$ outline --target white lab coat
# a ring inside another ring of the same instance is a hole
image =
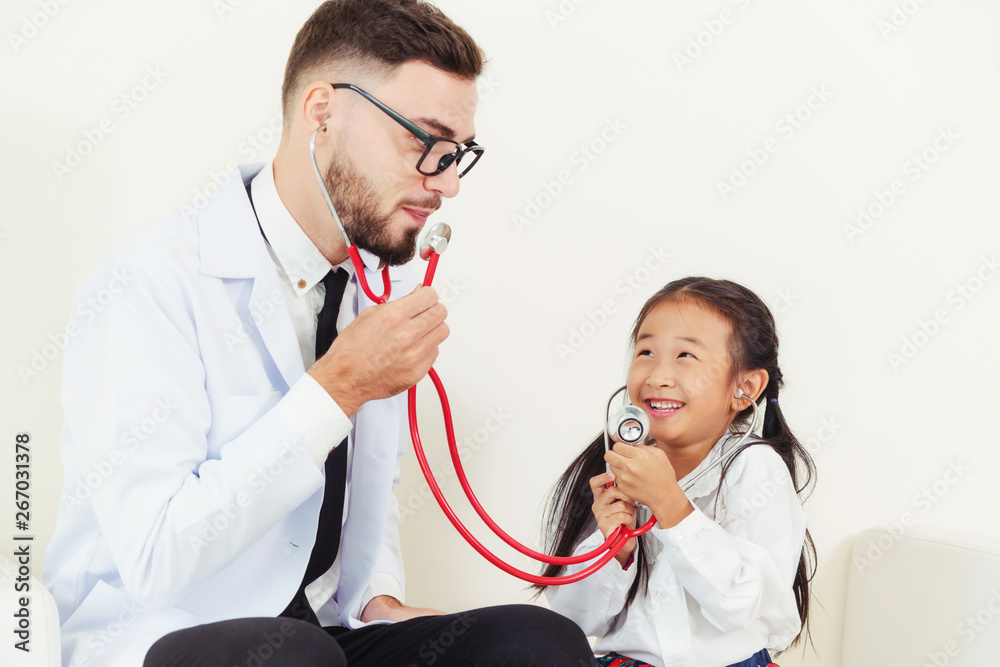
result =
[[[66,474],[56,532],[46,557],[43,580],[56,599],[61,616],[64,665],[140,665],[147,648],[158,638],[177,629],[231,618],[278,615],[301,583],[315,538],[325,474],[275,406],[305,373],[296,335],[275,267],[267,252],[244,187],[260,169],[243,167],[197,215],[171,214],[125,237],[80,286],[74,299],[64,364],[62,460]],[[405,395],[365,404],[354,418],[351,496],[341,544],[342,569],[338,589],[318,612],[322,622],[360,628],[360,603],[373,573],[394,578],[402,591],[403,574],[398,535],[398,505],[390,490],[399,482],[398,458],[404,453]],[[416,282],[410,270],[392,270],[394,297],[411,292]],[[365,256],[369,282],[381,291],[376,258]],[[359,309],[372,305],[362,292]]]

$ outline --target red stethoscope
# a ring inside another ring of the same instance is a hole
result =
[[[580,572],[565,576],[546,577],[519,570],[492,553],[473,536],[450,507],[434,477],[423,450],[417,424],[416,401],[416,385],[408,389],[408,408],[411,438],[419,466],[437,502],[454,527],[477,552],[503,571],[530,583],[546,585],[562,585],[577,582],[592,574],[609,562],[629,540],[647,532],[655,525],[657,518],[653,517],[635,531],[620,525],[601,546],[584,554],[566,557],[552,556],[538,552],[522,544],[502,530],[483,508],[471,488],[459,455],[450,406],[443,384],[435,370],[431,368],[428,373],[437,390],[442,408],[451,458],[461,485],[468,499],[479,516],[499,538],[522,554],[548,564],[571,565],[598,559]],[[351,242],[331,199],[315,158],[315,137],[324,126],[320,126],[312,135],[310,142],[310,153],[315,174],[332,215],[343,238],[360,284],[367,297],[376,304],[386,303],[392,294],[388,266],[382,267],[383,295],[375,295],[367,282],[364,265],[357,249]],[[426,232],[420,245],[420,257],[429,262],[422,285],[431,286],[440,256],[450,241],[451,231],[448,225],[439,222]],[[630,421],[619,430],[619,435],[627,434],[636,427]]]

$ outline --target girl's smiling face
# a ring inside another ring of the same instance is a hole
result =
[[[734,398],[736,387],[729,350],[730,325],[724,318],[695,300],[682,298],[669,300],[656,306],[639,326],[632,364],[627,383],[629,396],[634,405],[641,406],[650,417],[651,435],[666,452],[684,450],[706,454],[724,433],[737,413]]]

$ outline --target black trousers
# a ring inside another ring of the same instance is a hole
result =
[[[283,617],[237,619],[198,626],[174,632],[158,640],[147,653],[143,667],[557,667],[597,667],[588,642],[583,633],[573,622],[551,611],[531,605],[508,605],[472,610],[449,615],[421,617],[389,625],[368,626],[354,631],[338,627],[323,628],[307,622]]]

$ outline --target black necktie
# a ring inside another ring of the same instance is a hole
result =
[[[346,438],[328,456],[325,463],[326,481],[318,525],[317,536],[302,582],[295,596],[281,615],[320,624],[310,606],[304,592],[305,587],[323,575],[333,564],[339,550],[346,482],[348,442]],[[333,269],[322,280],[327,289],[323,307],[317,318],[316,355],[317,361],[328,351],[337,335],[336,324],[348,277],[344,269]]]
[[[346,285],[348,281],[348,273],[342,269],[333,269],[321,280],[326,288],[326,292],[323,306],[318,316],[317,323],[316,346],[316,359],[319,360],[329,349],[338,333],[336,327],[337,320]]]

